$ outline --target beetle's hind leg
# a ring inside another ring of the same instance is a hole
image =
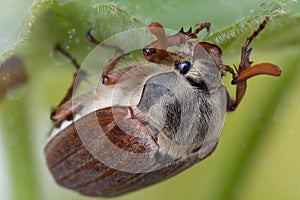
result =
[[[59,52],[69,59],[77,70],[74,74],[73,81],[66,94],[55,110],[52,112],[51,117],[52,121],[56,122],[61,121],[65,119],[72,119],[74,113],[81,109],[83,103],[82,99],[90,95],[83,95],[79,98],[73,100],[73,104],[69,100],[73,97],[73,92],[77,89],[79,85],[82,80],[86,79],[87,75],[85,71],[80,69],[80,65],[73,56],[57,44],[54,49],[54,50]],[[109,77],[107,76],[113,69],[119,61],[122,58],[126,55],[123,50],[119,47],[114,45],[111,45],[98,41],[92,34],[90,29],[87,34],[87,39],[92,43],[98,45],[102,47],[111,49],[115,50],[115,54],[113,58],[109,62],[106,66],[101,76],[104,82],[108,84],[112,84],[118,81],[113,79],[119,77],[111,76]]]
[[[54,50],[59,52],[63,54],[66,58],[68,58],[76,69],[76,71],[73,76],[73,80],[71,86],[69,87],[67,92],[62,100],[56,108],[52,113],[51,116],[51,120],[55,122],[58,121],[72,117],[73,112],[75,112],[75,110],[79,109],[79,107],[75,107],[68,111],[69,112],[64,112],[66,111],[64,108],[62,113],[62,109],[63,105],[71,99],[73,95],[73,92],[78,88],[81,81],[86,79],[87,75],[87,72],[81,69],[79,64],[73,56],[65,50],[64,50],[59,44],[55,45]],[[62,116],[58,119],[58,115]],[[63,115],[61,114],[64,113]]]

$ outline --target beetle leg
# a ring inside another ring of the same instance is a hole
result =
[[[107,48],[113,49],[117,52],[123,54],[124,54],[124,50],[119,47],[115,45],[111,45],[107,44],[102,41],[98,41],[92,34],[92,32],[91,34],[92,29],[90,29],[87,34],[87,37],[88,41],[89,41],[94,44],[99,45],[102,47]]]
[[[73,93],[78,87],[81,81],[86,79],[87,75],[86,71],[82,70],[80,70],[80,66],[76,60],[66,51],[59,45],[57,45],[59,44],[55,45],[55,51],[59,51],[61,53],[70,60],[76,69],[76,71],[74,74],[73,82],[72,83],[64,97],[57,107],[52,113],[51,115],[51,119],[54,121],[58,121],[52,116],[56,116],[57,112],[59,112],[60,108],[64,104],[72,98]],[[70,115],[66,116],[64,117],[66,118]]]
[[[57,44],[55,47],[55,50],[60,52],[70,60],[76,69],[76,71],[74,74],[74,78],[72,83],[68,90],[68,91],[63,99],[60,103],[59,106],[66,102],[67,101],[72,97],[73,93],[78,87],[81,81],[86,79],[87,75],[87,72],[83,70],[80,70],[80,66],[76,60],[68,52],[63,49],[62,48],[61,46]]]
[[[106,66],[103,71],[101,75],[101,77],[103,80],[104,82],[104,80],[107,76],[113,69],[122,58],[127,55],[127,54],[116,52],[113,58],[111,58]]]
[[[179,45],[185,42],[189,39],[198,37],[195,35],[201,31],[201,30],[205,28],[209,30],[210,23],[203,23],[199,24],[193,32],[191,28],[186,32],[183,31],[183,27],[177,34],[171,36],[167,36],[163,27],[160,23],[154,22],[148,26],[151,33],[157,37],[157,41],[155,41],[143,49],[144,57],[149,61],[156,63],[168,65],[172,66],[178,59],[182,60],[186,60],[189,55],[182,53],[173,52],[169,52],[166,50],[168,47],[175,46]],[[126,68],[121,69],[115,72],[111,72],[116,65],[119,61],[121,59],[126,55],[123,50],[116,46],[112,45],[108,45],[95,39],[92,35],[90,30],[87,35],[89,41],[95,44],[103,46],[103,47],[115,49],[116,53],[114,57],[110,60],[103,72],[101,78],[102,76],[102,83],[106,85],[116,84],[122,76],[123,74],[132,69],[132,67]]]
[[[66,119],[72,119],[74,114],[81,110],[83,103],[90,99],[92,94],[91,92],[78,96],[71,100],[73,93],[78,87],[81,81],[86,78],[87,74],[84,70],[80,70],[80,66],[76,60],[67,52],[58,45],[55,45],[55,50],[59,51],[69,59],[70,59],[73,64],[77,70],[74,75],[74,78],[72,83],[63,99],[55,109],[52,113],[50,117],[52,121],[57,123]],[[107,83],[108,84],[116,80],[114,73],[109,74],[113,74],[109,76],[106,76],[110,78],[103,79],[103,83],[105,79]],[[112,63],[117,61],[116,57],[115,59],[111,60],[108,66],[112,66]],[[108,74],[110,73],[109,72],[112,68],[106,73]]]
[[[196,38],[197,38],[197,35],[201,30],[206,29],[208,34],[209,34],[211,23],[207,22],[202,23],[198,24],[192,34],[189,35],[193,36],[192,35]]]
[[[145,48],[165,49],[163,50],[165,50],[169,47],[173,46],[177,46],[184,43],[188,40],[193,38],[197,38],[197,35],[201,30],[206,29],[209,31],[210,27],[211,24],[209,22],[201,23],[197,26],[193,32],[191,27],[187,32],[185,32],[182,27],[179,32],[177,34],[169,36],[166,35],[164,28],[160,23],[156,22],[152,22],[152,23],[148,25],[149,31],[158,38],[157,39],[157,40],[153,42]]]
[[[156,63],[169,65],[173,65],[175,61],[179,58],[187,56],[183,55],[173,52],[169,52],[168,53],[167,48],[174,46],[177,46],[184,43],[193,38],[197,38],[197,34],[202,30],[203,30],[205,27],[208,31],[210,27],[210,23],[202,23],[197,26],[193,32],[191,27],[187,32],[184,32],[183,28],[176,34],[171,36],[167,36],[165,32],[164,28],[160,23],[156,22],[152,22],[148,27],[150,32],[154,35],[156,36],[157,40],[153,42],[144,48],[143,51],[145,57],[148,61]]]
[[[160,23],[156,22],[152,22],[152,23],[148,25],[149,31],[158,39],[144,48],[143,51],[144,56],[148,61],[156,63],[163,64],[173,63],[173,56],[177,54],[170,52],[166,51],[168,47],[173,46],[178,43],[179,45],[181,42],[185,37],[185,35],[181,31],[177,34],[173,36],[173,39],[171,39],[167,36],[163,27]]]
[[[103,79],[103,83],[110,84],[112,84],[118,81],[113,79],[114,78],[113,76],[109,76],[109,74],[117,64],[123,57],[127,55],[128,54],[125,54],[124,50],[119,47],[115,45],[110,45],[96,39],[94,37],[91,32],[91,29],[90,29],[87,34],[87,39],[92,43],[100,46],[105,48],[114,49],[115,51],[115,55],[111,58],[106,66],[103,71],[101,77]],[[111,80],[108,80],[108,76],[109,78]]]
[[[71,100],[71,99],[67,101],[63,104],[56,108],[56,109],[51,115],[51,120],[56,123],[59,122],[60,122],[66,119],[72,119],[74,114],[75,113],[79,112],[82,108],[83,106],[83,102],[85,102],[91,99],[93,94],[90,90],[89,92],[82,94],[78,96]]]
[[[264,21],[260,24],[259,28],[248,38],[247,39],[241,51],[241,62],[237,71],[237,76],[235,73],[233,69],[229,67],[228,67],[224,70],[230,72],[233,76],[232,84],[236,84],[236,98],[237,99],[233,100],[229,98],[227,106],[227,111],[234,111],[237,107],[243,98],[244,94],[245,94],[247,85],[246,81],[251,77],[263,74],[275,76],[279,76],[281,73],[281,69],[277,66],[273,64],[269,63],[262,63],[251,66],[253,64],[252,63],[249,59],[252,49],[248,49],[248,48],[251,43],[265,27],[270,17],[266,17]]]
[[[103,78],[102,80],[102,84],[107,85],[112,85],[116,84],[125,73],[128,72],[134,68],[136,66],[131,66],[133,67],[125,67],[115,71],[106,73]]]

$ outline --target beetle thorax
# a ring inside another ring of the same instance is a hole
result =
[[[219,105],[217,105],[212,101],[210,92],[200,90],[192,85],[182,76],[174,72],[169,72],[167,73],[159,74],[150,78],[145,85],[141,99],[137,107],[142,113],[150,128],[153,130],[154,136],[158,141],[158,145],[160,145],[159,160],[170,159],[163,157],[166,155],[175,159],[179,158],[200,147],[204,139],[210,130],[211,123],[214,116],[214,110],[219,110],[214,108]],[[203,78],[195,74],[200,71],[198,68],[195,72],[191,71],[191,77],[199,79]]]

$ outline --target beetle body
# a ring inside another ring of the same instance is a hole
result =
[[[209,65],[199,56],[193,62],[193,66],[185,76],[160,64],[149,63],[138,66],[133,70],[149,71],[141,78],[122,82],[114,88],[109,88],[110,96],[107,91],[103,97],[106,85],[100,85],[95,96],[99,109],[73,122],[50,140],[46,147],[46,152],[48,165],[57,182],[62,185],[86,195],[97,196],[114,196],[153,184],[176,174],[203,159],[214,150],[221,132],[226,110],[226,90],[221,81],[221,74],[214,62]],[[131,168],[130,172],[111,159],[112,155],[105,157],[109,153],[114,154],[118,157],[127,157],[126,166]],[[118,148],[134,153],[128,154],[109,149],[111,142]],[[135,85],[144,87],[132,89],[138,91],[135,98],[128,89],[128,85]],[[110,99],[116,99],[111,108],[107,105]],[[127,123],[134,127],[132,135],[128,130]],[[133,162],[139,160],[148,163],[144,166]],[[112,132],[106,131],[112,123],[116,123],[115,127],[111,128]],[[92,141],[82,141],[81,138],[93,138]],[[110,119],[108,124],[101,123],[106,119]],[[207,52],[203,52],[203,58],[209,56]],[[189,81],[192,76],[194,80],[192,86]],[[104,137],[109,138],[106,142],[100,139]],[[214,87],[203,87],[204,83]],[[138,158],[140,153],[142,157],[147,156],[147,158]],[[138,120],[128,121],[133,117]],[[96,114],[98,121],[93,120]],[[133,165],[139,168],[133,170]],[[109,158],[106,162],[103,157]],[[101,128],[97,127],[99,122]],[[125,134],[122,130],[127,130]]]
[[[51,117],[57,121],[63,121],[62,126],[52,137],[45,148],[45,152],[48,166],[54,178],[58,184],[89,196],[101,196],[106,197],[115,196],[134,191],[164,180],[175,175],[210,155],[216,148],[222,129],[226,111],[230,111],[238,105],[245,91],[246,80],[250,77],[260,74],[280,75],[279,67],[269,64],[261,65],[251,72],[247,43],[240,67],[241,71],[237,75],[222,63],[222,54],[220,48],[210,43],[190,41],[186,38],[193,38],[195,33],[180,31],[177,35],[169,37],[165,36],[161,25],[155,25],[160,29],[156,31],[151,23],[150,30],[158,39],[143,50],[146,61],[129,65],[116,71],[112,71],[112,63],[119,61],[120,57],[113,58],[102,75],[103,80],[94,92],[89,92],[63,102]],[[222,83],[222,78],[228,71],[233,74],[233,80],[237,86],[237,101],[231,100],[226,89]],[[167,51],[167,47],[176,45],[179,43],[183,43],[183,49],[179,56]],[[69,122],[65,122],[70,114],[80,114],[82,117],[76,117]],[[79,102],[86,102],[87,106],[82,106]],[[274,71],[262,70],[268,67]],[[243,74],[242,78],[238,79],[241,72]]]

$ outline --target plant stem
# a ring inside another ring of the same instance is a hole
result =
[[[7,160],[7,163],[11,179],[11,186],[12,196],[14,200],[38,200],[39,198],[37,184],[34,157],[32,146],[32,140],[33,136],[28,124],[30,118],[28,112],[28,107],[26,107],[26,102],[24,97],[17,100],[6,100],[3,102],[1,102],[1,111],[0,116],[3,129],[3,142]]]

